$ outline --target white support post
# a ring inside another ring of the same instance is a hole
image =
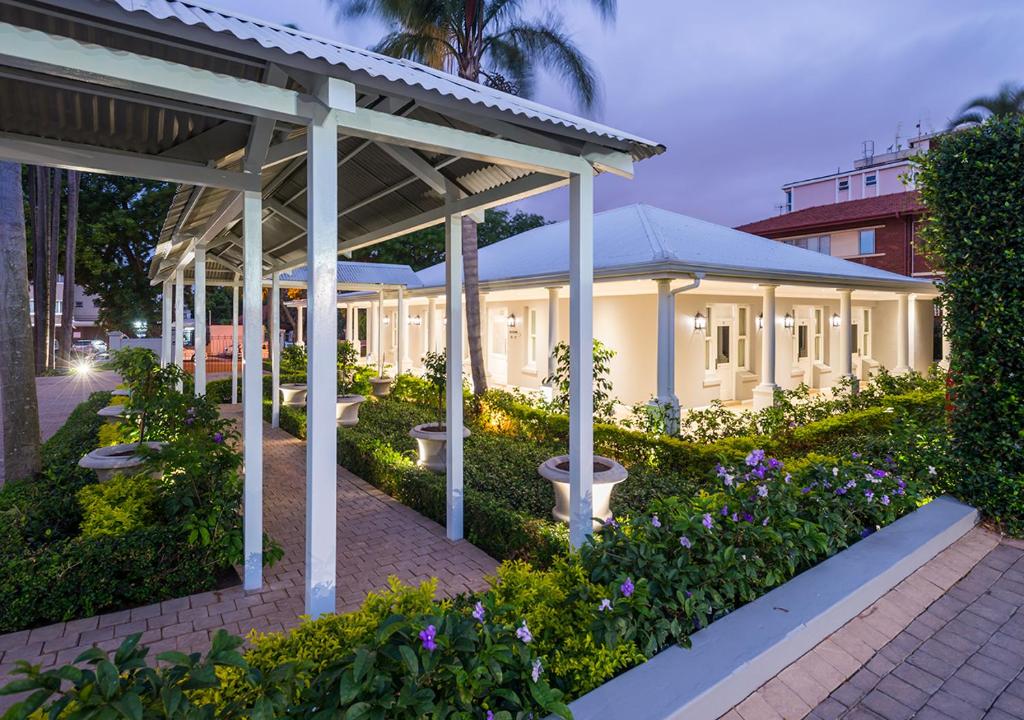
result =
[[[952,348],[950,336],[949,319],[948,313],[944,309],[941,319],[941,344],[942,356],[940,364],[945,369],[949,370],[951,359],[951,350]]]
[[[401,375],[405,369],[409,367],[410,361],[408,356],[409,346],[409,342],[408,329],[409,325],[408,310],[404,295],[404,288],[400,286],[397,291],[397,309],[396,322],[398,323],[397,334],[396,363],[396,376]]]
[[[909,313],[910,298],[908,293],[897,293],[897,359],[894,374],[904,374],[910,372],[909,359],[910,330]]]
[[[559,287],[547,287],[548,297],[548,331],[547,354],[547,377],[554,377],[557,366],[557,362],[555,356],[555,352],[558,341],[560,331],[559,326]]]
[[[569,219],[570,239],[570,321],[569,474],[570,497],[569,520],[570,543],[575,549],[583,545],[593,528],[593,314],[593,174],[571,174],[570,181],[570,215]]]
[[[280,318],[280,273],[275,271],[272,275],[270,306],[270,329],[269,346],[271,358],[272,405],[271,418],[272,427],[279,427],[280,413],[280,369],[281,347]]]
[[[428,304],[426,322],[427,327],[426,332],[426,352],[437,352],[436,326],[437,304],[435,295],[428,297]]]
[[[304,323],[304,307],[298,304],[296,307],[297,328],[296,335],[296,344],[300,346],[305,346]]]
[[[262,588],[263,542],[263,491],[262,342],[263,338],[262,311],[262,200],[261,192],[245,192],[243,198],[244,255],[243,264],[243,306],[244,356],[242,400],[243,404],[244,518],[244,586],[248,591]]]
[[[774,406],[774,394],[778,387],[776,380],[776,332],[777,328],[776,307],[776,285],[762,285],[762,334],[761,382],[753,391],[753,403],[755,411]]]
[[[448,318],[446,329],[447,367],[446,380],[446,488],[447,500],[446,523],[447,537],[453,541],[463,538],[463,399],[462,395],[463,293],[462,224],[461,216],[453,215],[446,218],[445,227],[446,253],[445,258],[446,280],[446,310]]]
[[[376,311],[374,301],[367,304],[366,315],[366,353],[368,362],[376,362],[376,358],[377,338],[379,334],[379,329],[377,323],[378,314]]]
[[[337,543],[337,446],[335,412],[337,373],[337,206],[338,184],[337,153],[337,123],[334,113],[327,113],[325,118],[310,125],[307,140],[307,266],[309,270],[309,351],[307,355],[307,458],[305,610],[313,618],[336,611]]]
[[[184,369],[184,268],[179,268],[175,274],[175,310],[174,362],[179,368]],[[181,384],[179,383],[179,392],[181,389]]]
[[[840,378],[848,378],[856,390],[857,380],[853,374],[852,351],[853,344],[852,327],[852,289],[839,289],[840,303],[839,358],[839,370]]]
[[[375,349],[374,351],[377,362],[377,377],[384,377],[384,354],[383,350],[384,346],[383,342],[384,314],[384,292],[382,287],[378,291],[378,299],[376,303],[375,323]]]
[[[662,408],[666,408],[666,423],[665,432],[671,436],[678,433],[679,401],[675,394],[675,324],[676,320],[675,309],[676,298],[671,289],[671,280],[666,278],[656,279],[658,300],[657,327],[657,381],[656,404]]]
[[[195,397],[206,394],[207,333],[206,290],[206,247],[198,244],[195,250],[194,273],[195,277],[194,290],[194,387]]]
[[[162,285],[162,311],[161,322],[162,326],[161,343],[161,366],[167,366],[173,362],[172,336],[173,313],[173,284],[171,280],[167,278]]]
[[[238,402],[238,385],[239,333],[238,316],[239,276],[236,272],[232,286],[232,336],[231,359],[232,366],[231,373],[231,403],[234,404]]]

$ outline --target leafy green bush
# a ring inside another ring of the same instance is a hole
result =
[[[159,491],[158,481],[146,473],[137,475],[116,475],[106,482],[87,485],[78,491],[78,499],[82,509],[81,538],[92,539],[103,535],[120,536],[132,531],[149,526],[154,520]]]
[[[959,494],[1016,535],[1024,533],[1024,284],[1024,116],[993,118],[978,127],[944,135],[918,162],[922,198],[929,212],[922,233],[930,260],[944,272],[940,299],[952,348],[950,365],[952,454]]]

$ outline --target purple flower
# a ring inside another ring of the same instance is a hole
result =
[[[714,523],[710,513],[706,513],[703,515],[702,522],[703,526],[710,531],[713,527]]]
[[[608,598],[603,598],[598,607],[599,612],[604,612],[608,611],[612,609],[612,601]]]
[[[758,496],[763,498],[768,496],[768,489],[766,485],[762,484],[757,487]]]
[[[890,504],[890,499],[888,495],[883,495],[880,500],[882,505],[887,506]]]
[[[744,512],[743,515],[743,520],[749,523],[753,523],[754,519],[754,516],[748,512]]]
[[[634,593],[635,587],[630,577],[625,580],[620,586],[620,590],[623,596],[628,598]]]
[[[521,626],[516,631],[516,635],[523,643],[527,644],[533,641],[533,637],[529,629],[528,629],[526,621],[524,620]]]
[[[477,601],[475,605],[471,616],[479,622],[483,624],[486,614],[486,612],[481,602]]]
[[[762,466],[758,466],[753,468],[750,474],[760,479],[763,479],[766,473],[766,469]]]
[[[224,435],[220,432],[215,432],[212,437],[214,444],[222,444],[224,440]]]
[[[880,469],[874,469],[870,472],[876,477],[881,479],[888,475],[887,471]]]
[[[767,517],[766,516],[762,522],[762,526],[767,526],[769,522],[769,518]]]
[[[791,483],[792,477],[790,473],[787,473],[784,478],[784,482],[787,484]]]
[[[533,660],[531,676],[534,683],[538,682],[542,671],[542,664],[540,659]]]
[[[774,458],[770,458],[768,461],[768,465],[770,469],[778,469],[782,467],[782,463],[778,459]]]
[[[679,541],[681,546],[687,549],[692,549],[692,544],[689,538],[685,535],[680,537]]]
[[[727,505],[726,505],[721,508],[720,513],[723,517],[728,515],[729,514],[729,510]]]
[[[618,527],[618,524],[613,515],[605,519],[604,524],[605,527]]]
[[[192,417],[187,417],[185,421],[186,425],[187,425],[191,426],[194,422],[194,418]]]
[[[864,491],[864,495],[869,501],[873,499],[874,495],[874,493],[869,489],[868,489]]]
[[[485,720],[494,720],[495,715],[494,717],[493,711],[489,710],[488,710],[486,714]]]
[[[422,643],[422,647],[431,653],[438,647],[435,641],[436,633],[436,629],[434,625],[429,625],[424,630],[420,631],[419,636]]]
[[[745,461],[748,466],[752,467],[761,463],[765,457],[765,452],[761,449],[755,449],[746,457]]]
[[[801,489],[801,493],[803,494],[807,494],[809,493],[811,488],[809,487],[804,487]]]
[[[844,487],[840,487],[836,489],[835,493],[840,496],[844,495],[847,493],[847,489],[844,485]]]
[[[861,455],[862,454],[856,451],[852,451],[854,452],[851,452],[851,458],[855,460],[860,459]]]
[[[660,528],[662,524],[660,520],[655,513],[651,518],[651,525],[655,528]]]
[[[738,522],[739,518],[738,514],[736,512],[732,513],[731,518],[732,522]]]

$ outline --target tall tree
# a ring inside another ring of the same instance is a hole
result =
[[[1002,117],[1014,115],[1024,115],[1024,85],[1008,82],[1002,84],[995,95],[978,97],[966,103],[961,109],[956,117],[949,122],[949,129],[954,129],[961,126],[971,126],[980,124],[990,117]]]
[[[79,190],[78,172],[69,169],[68,174],[68,192],[65,245],[62,326],[62,336],[60,342],[61,354],[66,364],[70,361],[73,338],[73,324],[75,304],[75,270]]]
[[[61,205],[61,200],[63,180],[63,171],[57,167],[50,171],[52,175],[52,187],[49,202],[50,215],[47,230],[46,252],[47,282],[46,324],[47,340],[45,353],[47,369],[55,367],[55,355],[54,346],[56,342],[55,332],[56,314]]]
[[[21,165],[0,161],[0,424],[2,428],[3,463],[4,475],[0,480],[28,477],[40,470],[40,441],[37,400],[33,366],[33,345],[29,319],[28,264]]]
[[[48,207],[49,186],[47,169],[37,166],[29,166],[28,181],[32,226],[33,250],[32,268],[33,272],[33,310],[34,366],[36,375],[42,375],[46,366],[46,228],[49,216]]]
[[[373,50],[390,56],[408,58],[476,82],[483,81],[500,90],[530,96],[537,69],[544,69],[558,75],[583,108],[590,109],[596,104],[599,95],[597,75],[590,62],[563,29],[564,23],[551,2],[543,19],[527,18],[526,13],[527,0],[333,0],[342,15],[353,17],[373,16],[388,25],[390,31]],[[469,217],[462,217],[462,231],[467,327],[474,391],[479,394],[487,389],[481,339],[477,226]],[[605,20],[614,19],[617,0],[588,0]]]

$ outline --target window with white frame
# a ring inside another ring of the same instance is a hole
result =
[[[872,357],[871,334],[871,309],[864,309],[862,319],[860,326],[861,338],[860,340],[861,354],[866,357]]]
[[[783,240],[784,243],[823,254],[827,255],[831,255],[831,240],[830,235],[821,235]]]
[[[527,312],[527,329],[526,360],[527,366],[532,368],[536,366],[538,345],[537,311],[536,308],[529,308]]]
[[[813,349],[813,360],[816,362],[823,362],[823,326],[824,324],[823,309],[819,307],[814,309],[814,326]]]
[[[859,236],[858,253],[862,255],[873,254],[876,252],[876,242],[875,229],[863,229],[859,231]]]
[[[877,174],[869,174],[865,176],[865,185],[870,187],[871,186],[875,186],[877,183]]]
[[[838,189],[840,192],[849,191],[849,179],[845,178],[838,181]]]
[[[749,368],[748,347],[748,334],[749,308],[745,306],[739,306],[737,313],[736,354],[737,367],[744,370]]]
[[[713,343],[712,324],[712,311],[711,306],[706,306],[705,310],[704,347],[705,371],[709,373],[713,372],[716,368],[715,360],[716,356],[714,352]]]

